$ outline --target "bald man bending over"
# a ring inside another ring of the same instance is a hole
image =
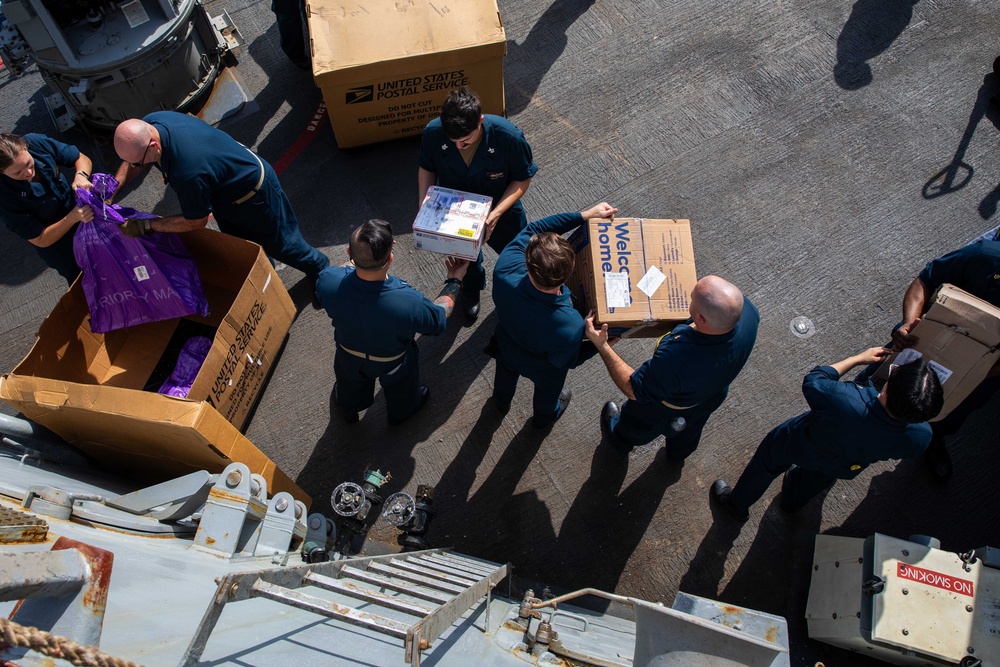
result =
[[[319,273],[329,265],[329,259],[323,253],[309,245],[302,236],[297,219],[272,167],[264,160],[225,133],[195,117],[170,111],[153,112],[143,118],[126,120],[119,125],[114,136],[115,150],[123,161],[116,176],[120,183],[126,183],[144,172],[146,166],[153,165],[162,172],[164,180],[177,194],[182,214],[147,221],[131,220],[121,227],[127,235],[134,236],[151,232],[184,232],[205,227],[210,214],[214,215],[221,231],[259,244],[272,260],[279,260],[305,273],[314,283]]]
[[[659,339],[652,358],[634,370],[611,348],[617,339],[608,340],[607,325],[598,330],[593,326],[593,313],[585,321],[585,334],[595,345],[613,380],[628,399],[620,408],[614,401],[606,402],[601,415],[602,432],[616,450],[625,453],[660,436],[665,435],[668,461],[678,465],[697,448],[703,428],[712,412],[724,402],[730,384],[743,368],[755,343],[759,320],[758,310],[736,286],[716,276],[708,276],[698,281],[693,289],[689,311],[691,318]]]

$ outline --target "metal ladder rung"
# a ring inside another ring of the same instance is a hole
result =
[[[460,568],[448,563],[442,563],[436,560],[425,557],[410,557],[405,559],[406,562],[423,567],[452,576],[467,580],[470,584],[481,579],[489,573],[472,572]]]
[[[337,579],[311,573],[304,578],[304,582],[331,591],[335,592],[396,611],[422,617],[434,611],[436,607],[377,592]]]
[[[344,567],[341,571],[342,578],[348,578],[371,584],[385,589],[397,591],[419,599],[437,603],[445,603],[454,596],[449,593],[432,590],[421,586],[410,581],[381,576],[352,567]]]
[[[405,640],[411,628],[411,625],[337,604],[331,601],[258,580],[253,587],[255,597],[262,597],[294,607],[346,622],[358,626],[367,628],[392,637]]]
[[[423,556],[424,558],[463,570],[480,577],[486,576],[495,571],[495,567],[484,565],[470,559],[457,558],[446,553],[433,553]]]
[[[446,592],[454,595],[463,591],[467,587],[443,581],[439,579],[424,576],[420,573],[399,568],[397,563],[394,562],[390,565],[379,563],[370,563],[368,569],[370,571],[374,570],[393,577],[415,583],[433,589]]]
[[[469,609],[473,608],[484,595],[487,599],[486,605],[486,626],[489,627],[489,597],[491,589],[506,576],[508,569],[507,565],[500,565],[490,574],[473,583],[451,600],[417,623],[411,630],[411,637],[404,644],[408,661],[413,665],[419,665],[419,651],[423,643],[432,643]]]
[[[390,562],[393,567],[436,579],[456,586],[463,590],[477,581],[477,578],[460,577],[443,571],[439,568],[428,567],[426,564],[416,563],[406,560],[395,560]]]
[[[441,549],[411,554],[425,561],[409,562],[399,555],[391,555],[357,558],[351,562],[337,561],[247,572],[229,573],[217,581],[218,587],[181,659],[182,667],[194,667],[199,661],[225,607],[230,604],[255,598],[262,598],[370,630],[402,641],[406,662],[413,667],[419,667],[421,654],[467,611],[474,608],[485,595],[487,601],[485,626],[489,629],[489,600],[492,588],[508,574],[508,566],[451,555]],[[300,587],[310,585],[356,599],[368,600],[372,605],[421,617],[411,624],[373,614],[301,591]],[[397,596],[356,585],[363,584],[402,594]],[[454,575],[456,570],[470,570],[466,578]]]

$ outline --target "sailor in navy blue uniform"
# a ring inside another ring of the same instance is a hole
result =
[[[171,111],[150,113],[143,120],[131,119],[119,124],[115,134],[115,148],[123,163],[116,177],[123,183],[135,177],[147,165],[153,164],[162,172],[164,181],[176,192],[182,214],[146,221],[131,221],[122,227],[126,234],[136,236],[144,232],[184,232],[205,227],[210,214],[214,216],[221,231],[259,244],[272,260],[278,260],[301,271],[314,280],[330,261],[323,253],[309,245],[302,236],[297,219],[272,167],[264,160],[225,133],[195,117]]]
[[[830,366],[817,366],[804,377],[802,389],[810,410],[779,425],[763,439],[735,487],[731,488],[721,479],[712,484],[711,497],[725,508],[733,518],[745,522],[749,516],[749,507],[759,500],[775,478],[785,472],[780,505],[784,511],[796,511],[839,479],[851,480],[873,462],[913,457],[924,451],[931,439],[931,428],[926,422],[937,415],[943,404],[943,392],[935,372],[922,358],[894,368],[880,393],[867,383],[839,382],[842,375],[856,366],[883,360],[891,353],[887,348],[875,347]]]
[[[611,218],[618,210],[605,202],[579,213],[561,213],[529,224],[501,253],[494,270],[493,297],[499,319],[496,334],[498,347],[493,399],[499,411],[508,412],[520,376],[528,377],[534,385],[533,425],[538,428],[548,427],[562,415],[572,393],[563,387],[568,370],[580,365],[596,353],[596,347],[583,339],[584,321],[572,303],[572,295],[564,283],[572,274],[575,264],[575,253],[567,241],[560,236],[592,218]]]
[[[91,222],[93,213],[88,205],[77,206],[74,194],[76,188],[91,189],[92,161],[75,147],[39,134],[28,134],[21,137],[11,134],[0,134],[0,217],[9,229],[32,245],[41,259],[71,284],[80,272],[73,253],[73,234],[69,233],[78,222]],[[75,172],[70,183],[59,167],[73,168]]]
[[[917,341],[910,332],[934,301],[934,295],[943,284],[949,283],[1000,308],[1000,240],[979,240],[928,263],[906,290],[903,301],[903,321],[892,333],[893,344],[898,348],[909,347]],[[971,413],[985,405],[1000,389],[1000,363],[997,363],[976,389],[943,419],[932,423],[933,438],[926,452],[931,471],[938,477],[945,479],[952,475],[953,467],[946,446],[946,438],[956,433]]]
[[[336,351],[334,365],[336,379],[335,402],[345,420],[350,423],[358,422],[359,412],[373,405],[375,381],[380,381],[386,400],[389,424],[398,424],[419,410],[427,401],[429,390],[419,382],[418,348],[414,339],[417,334],[438,335],[444,332],[447,318],[452,312],[468,262],[447,258],[447,277],[444,288],[434,302],[400,279],[388,274],[393,260],[393,237],[390,225],[383,220],[370,220],[352,232],[348,252],[353,265],[330,267],[321,272],[317,284],[317,298],[330,317],[335,330]]]
[[[539,167],[533,161],[531,148],[520,129],[502,117],[482,114],[478,96],[466,87],[450,94],[443,104],[440,117],[431,121],[424,130],[418,162],[418,205],[423,202],[428,189],[434,185],[492,197],[493,201],[484,237],[488,245],[499,254],[528,223],[521,201]],[[479,312],[480,293],[487,281],[481,252],[478,260],[469,270],[462,287],[463,307],[467,319],[475,320]]]
[[[613,447],[623,453],[665,435],[668,461],[677,465],[696,449],[708,417],[725,401],[729,386],[744,366],[754,346],[760,318],[756,308],[736,286],[716,276],[708,276],[698,281],[692,290],[689,320],[659,339],[651,359],[635,370],[615,353],[608,338],[606,324],[599,330],[594,329],[592,316],[587,318],[585,333],[595,344],[615,383],[629,399],[620,407],[613,401],[606,402],[601,415],[602,429]]]
[[[305,0],[271,0],[271,10],[275,15],[279,36],[279,43],[281,49],[293,64],[302,69],[309,69],[311,65],[310,54],[305,42],[303,24],[305,17]]]

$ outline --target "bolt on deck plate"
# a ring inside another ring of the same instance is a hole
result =
[[[790,321],[789,327],[794,336],[801,338],[809,338],[816,333],[816,328],[813,322],[808,318],[804,316],[797,316]]]

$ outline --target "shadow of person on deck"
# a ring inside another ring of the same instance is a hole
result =
[[[996,128],[1000,129],[1000,111],[995,100],[1000,92],[1000,78],[991,72],[985,76],[976,96],[968,122],[951,161],[940,171],[929,179],[922,188],[923,198],[930,200],[962,189],[970,182],[974,174],[973,166],[965,162],[965,156],[977,128],[984,117],[989,119]],[[985,219],[991,217],[996,208],[996,199],[1000,197],[1000,186],[985,197],[980,206],[980,215]]]
[[[515,494],[517,486],[538,453],[548,431],[533,428],[528,420],[510,441],[482,484],[472,493],[477,469],[483,466],[493,438],[503,419],[491,400],[483,404],[479,417],[454,458],[442,474],[436,486],[438,517],[432,535],[435,545],[454,547],[456,551],[475,554],[479,557],[500,562],[511,561],[518,571],[535,575],[548,559],[548,554],[555,539],[550,512],[535,489]]]
[[[857,0],[837,40],[837,62],[832,73],[837,85],[846,90],[859,90],[872,82],[873,76],[869,61],[889,48],[895,39],[901,35],[911,20],[914,6],[919,0]]]
[[[613,451],[608,443],[602,443],[593,454],[590,476],[584,483],[568,511],[561,527],[550,565],[541,571],[551,581],[557,581],[572,588],[592,587],[606,591],[615,591],[628,562],[644,537],[667,489],[680,479],[684,467],[666,463],[665,448],[658,449],[654,458],[645,469],[626,489],[619,491],[628,471],[629,459]],[[570,573],[585,573],[585,579],[574,581],[566,577]]]
[[[554,0],[534,25],[524,41],[518,44],[511,39],[508,43],[508,52],[506,58],[507,78],[507,115],[512,116],[524,110],[529,104],[545,75],[563,52],[568,42],[566,32],[571,25],[594,4],[595,0]]]

